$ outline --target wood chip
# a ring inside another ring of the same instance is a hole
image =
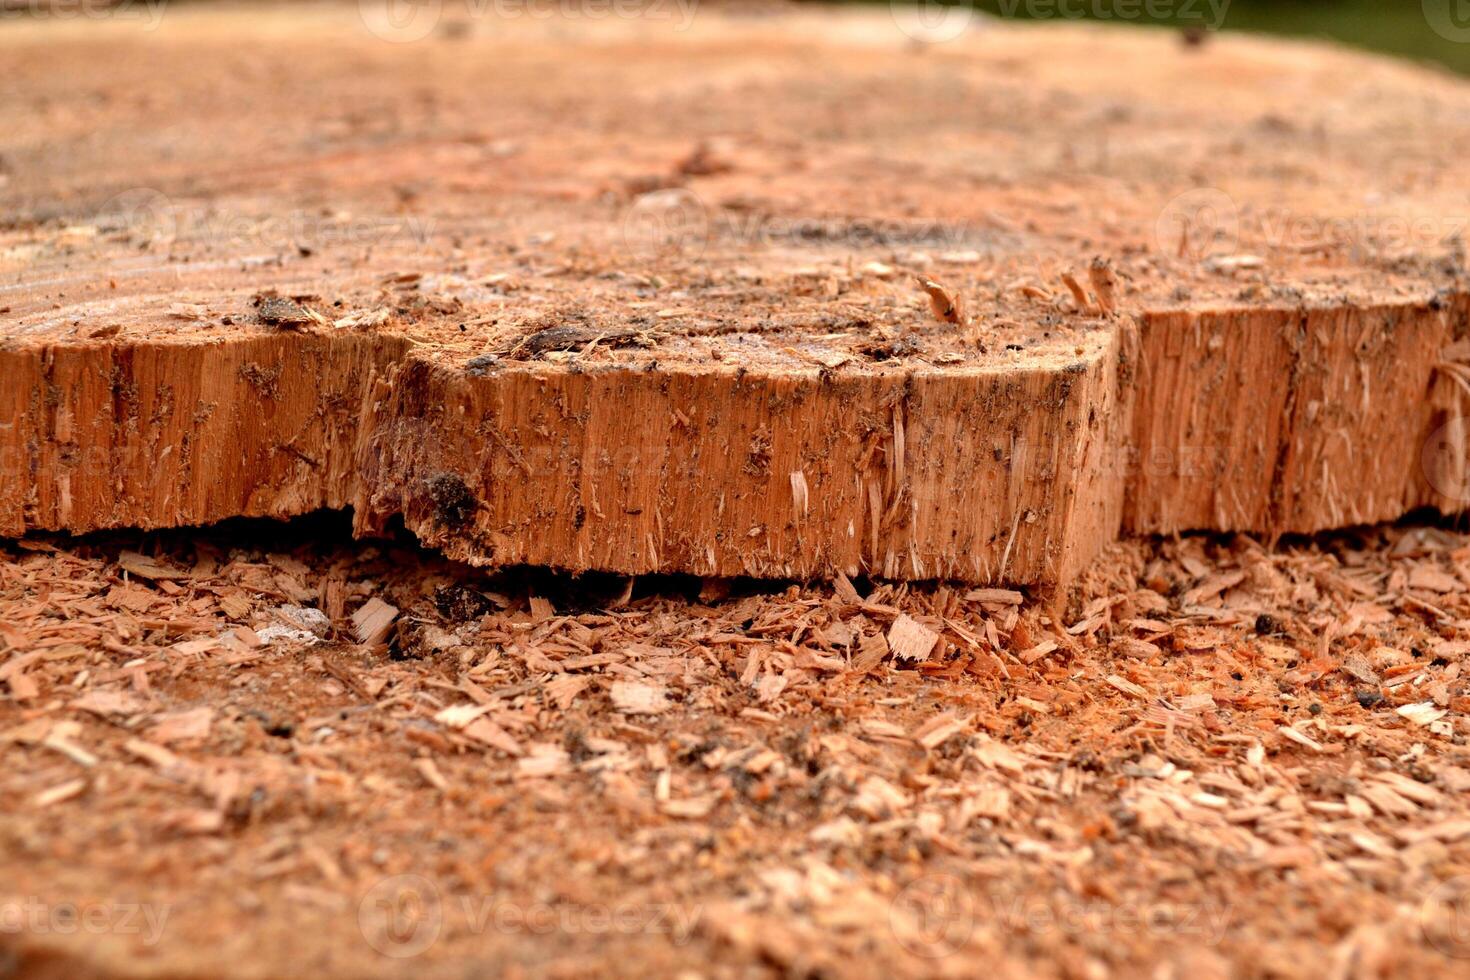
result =
[[[838,572],[833,580],[833,587],[836,598],[846,605],[853,606],[861,606],[862,600],[856,589],[845,574]]]
[[[1448,593],[1463,589],[1463,584],[1454,576],[1450,575],[1431,565],[1421,563],[1409,573],[1408,584],[1410,588],[1442,594]]]
[[[1438,707],[1431,701],[1407,704],[1395,709],[1395,713],[1416,725],[1426,726],[1441,719],[1447,714],[1446,710]]]
[[[420,757],[414,760],[414,767],[427,784],[442,792],[448,791],[449,786],[448,782],[432,759],[427,757]]]
[[[174,753],[159,745],[139,739],[134,738],[125,742],[123,748],[131,754],[154,765],[160,769],[172,769],[178,766],[180,760]]]
[[[1028,665],[1034,664],[1059,648],[1059,644],[1053,640],[1046,640],[1018,654],[1018,659]]]
[[[135,695],[127,691],[113,690],[92,690],[70,702],[71,708],[90,712],[99,715],[118,715],[125,716],[135,714],[145,710],[146,704]]]
[[[370,646],[378,644],[385,640],[399,612],[397,608],[374,596],[356,610],[352,615],[351,619],[357,643]]]
[[[476,717],[462,728],[463,735],[477,742],[512,756],[520,756],[524,750],[518,741],[503,728],[486,717]]]
[[[150,740],[163,743],[177,741],[209,738],[215,710],[207,706],[202,706],[194,709],[160,715],[146,733]]]
[[[1313,739],[1291,726],[1278,726],[1278,732],[1284,737],[1315,752],[1320,752],[1324,750],[1322,744]]]
[[[1149,696],[1147,691],[1140,686],[1114,673],[1106,678],[1106,683],[1123,693],[1141,700],[1146,700]]]
[[[916,277],[917,284],[928,296],[930,309],[934,317],[941,322],[956,325],[962,325],[967,321],[959,299],[946,288],[933,280],[923,277]]]
[[[631,714],[654,715],[660,714],[668,710],[669,704],[665,690],[661,687],[632,681],[618,681],[611,685],[609,692],[613,704],[618,710]]]
[[[484,704],[461,704],[444,708],[434,715],[434,720],[440,724],[453,729],[462,729],[478,718],[491,710],[491,706]]]
[[[186,579],[190,576],[188,571],[163,563],[157,560],[132,551],[123,551],[118,558],[118,563],[121,569],[135,577],[151,580],[175,580]]]
[[[699,798],[677,799],[666,800],[660,803],[659,809],[667,815],[686,819],[700,819],[706,817],[712,812],[718,798],[712,795]]]
[[[545,689],[548,695],[560,709],[565,710],[573,704],[578,696],[592,683],[589,677],[567,674],[563,674],[547,682]]]
[[[910,736],[913,740],[926,749],[934,749],[956,735],[966,732],[968,727],[965,722],[950,714],[941,714],[936,716],[916,729]]]
[[[927,660],[941,637],[938,633],[915,620],[906,614],[899,614],[894,620],[887,634],[888,645],[896,657],[904,661],[915,662]]]
[[[1147,641],[1125,636],[1117,636],[1112,643],[1112,649],[1120,655],[1140,659],[1148,659],[1162,655],[1162,651],[1158,645]]]
[[[865,674],[876,668],[889,653],[889,645],[885,635],[881,634],[864,634],[859,641],[859,649],[852,661],[852,669],[858,673]]]
[[[80,796],[87,789],[88,781],[84,778],[76,778],[38,792],[32,799],[32,804],[38,808],[45,808]]]
[[[1000,605],[1019,606],[1024,600],[1024,595],[1020,592],[1015,590],[999,588],[981,588],[968,591],[964,596],[967,601]]]

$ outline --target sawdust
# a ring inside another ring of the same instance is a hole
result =
[[[289,973],[305,954],[326,975],[389,971],[405,947],[426,975],[518,963],[536,973],[724,968],[890,974],[1210,972],[1316,977],[1327,960],[1342,975],[1447,972],[1467,950],[1453,925],[1470,863],[1465,661],[1470,620],[1470,537],[1436,526],[1384,528],[1268,550],[1246,538],[1118,545],[1063,610],[1040,606],[1011,590],[867,585],[780,588],[659,578],[633,586],[524,573],[480,577],[404,543],[366,546],[302,526],[0,545],[0,752],[4,755],[3,900],[171,910],[162,934],[71,935],[31,929],[6,937],[20,955],[154,974]],[[435,937],[422,949],[392,945],[370,914],[385,887],[433,899]],[[467,916],[477,904],[558,911],[545,931]],[[417,627],[418,659],[402,659],[392,617]],[[334,606],[324,640],[299,624]],[[617,931],[593,913],[618,909],[635,928]]]

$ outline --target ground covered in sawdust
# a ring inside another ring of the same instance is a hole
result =
[[[283,975],[870,974],[1371,976],[1463,972],[1470,963],[1470,778],[1465,661],[1470,620],[1470,537],[1444,526],[1406,524],[1267,548],[1244,538],[1131,543],[1116,548],[1067,602],[1049,606],[1011,591],[837,583],[835,587],[667,579],[559,578],[541,571],[480,576],[402,542],[352,543],[335,516],[291,524],[0,544],[0,936],[10,965],[44,974]]]

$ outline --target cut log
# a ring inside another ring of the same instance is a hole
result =
[[[1118,534],[1213,530],[1279,535],[1395,518],[1418,505],[1458,511],[1470,501],[1463,403],[1470,399],[1470,295],[1461,230],[1468,213],[1458,164],[1470,150],[1470,85],[1432,72],[1330,48],[1225,36],[1194,48],[1165,33],[1073,26],[989,25],[949,43],[916,48],[884,10],[789,13],[753,21],[704,9],[687,33],[650,19],[607,25],[478,20],[417,43],[386,43],[363,30],[352,9],[177,10],[146,38],[118,24],[77,24],[62,38],[20,28],[0,39],[11,82],[0,101],[15,126],[0,175],[0,534],[186,525],[350,506],[359,533],[379,533],[396,518],[427,543],[474,564],[801,578],[841,574],[1040,585],[1063,583]]]

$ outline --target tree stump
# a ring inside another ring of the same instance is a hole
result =
[[[1191,46],[1169,31],[981,22],[947,43],[916,42],[883,9],[789,12],[757,18],[703,9],[688,27],[670,20],[490,20],[448,10],[425,39],[397,44],[374,35],[352,9],[171,10],[153,34],[118,21],[6,31],[0,179],[0,533],[162,527],[351,507],[359,533],[379,533],[394,520],[451,556],[481,565],[808,578],[835,574],[1056,586],[1121,534],[1235,530],[1270,536],[1393,519],[1420,505],[1459,511],[1470,497],[1462,403],[1470,396],[1470,284],[1465,271],[1470,85],[1438,72],[1322,46],[1225,35]]]

